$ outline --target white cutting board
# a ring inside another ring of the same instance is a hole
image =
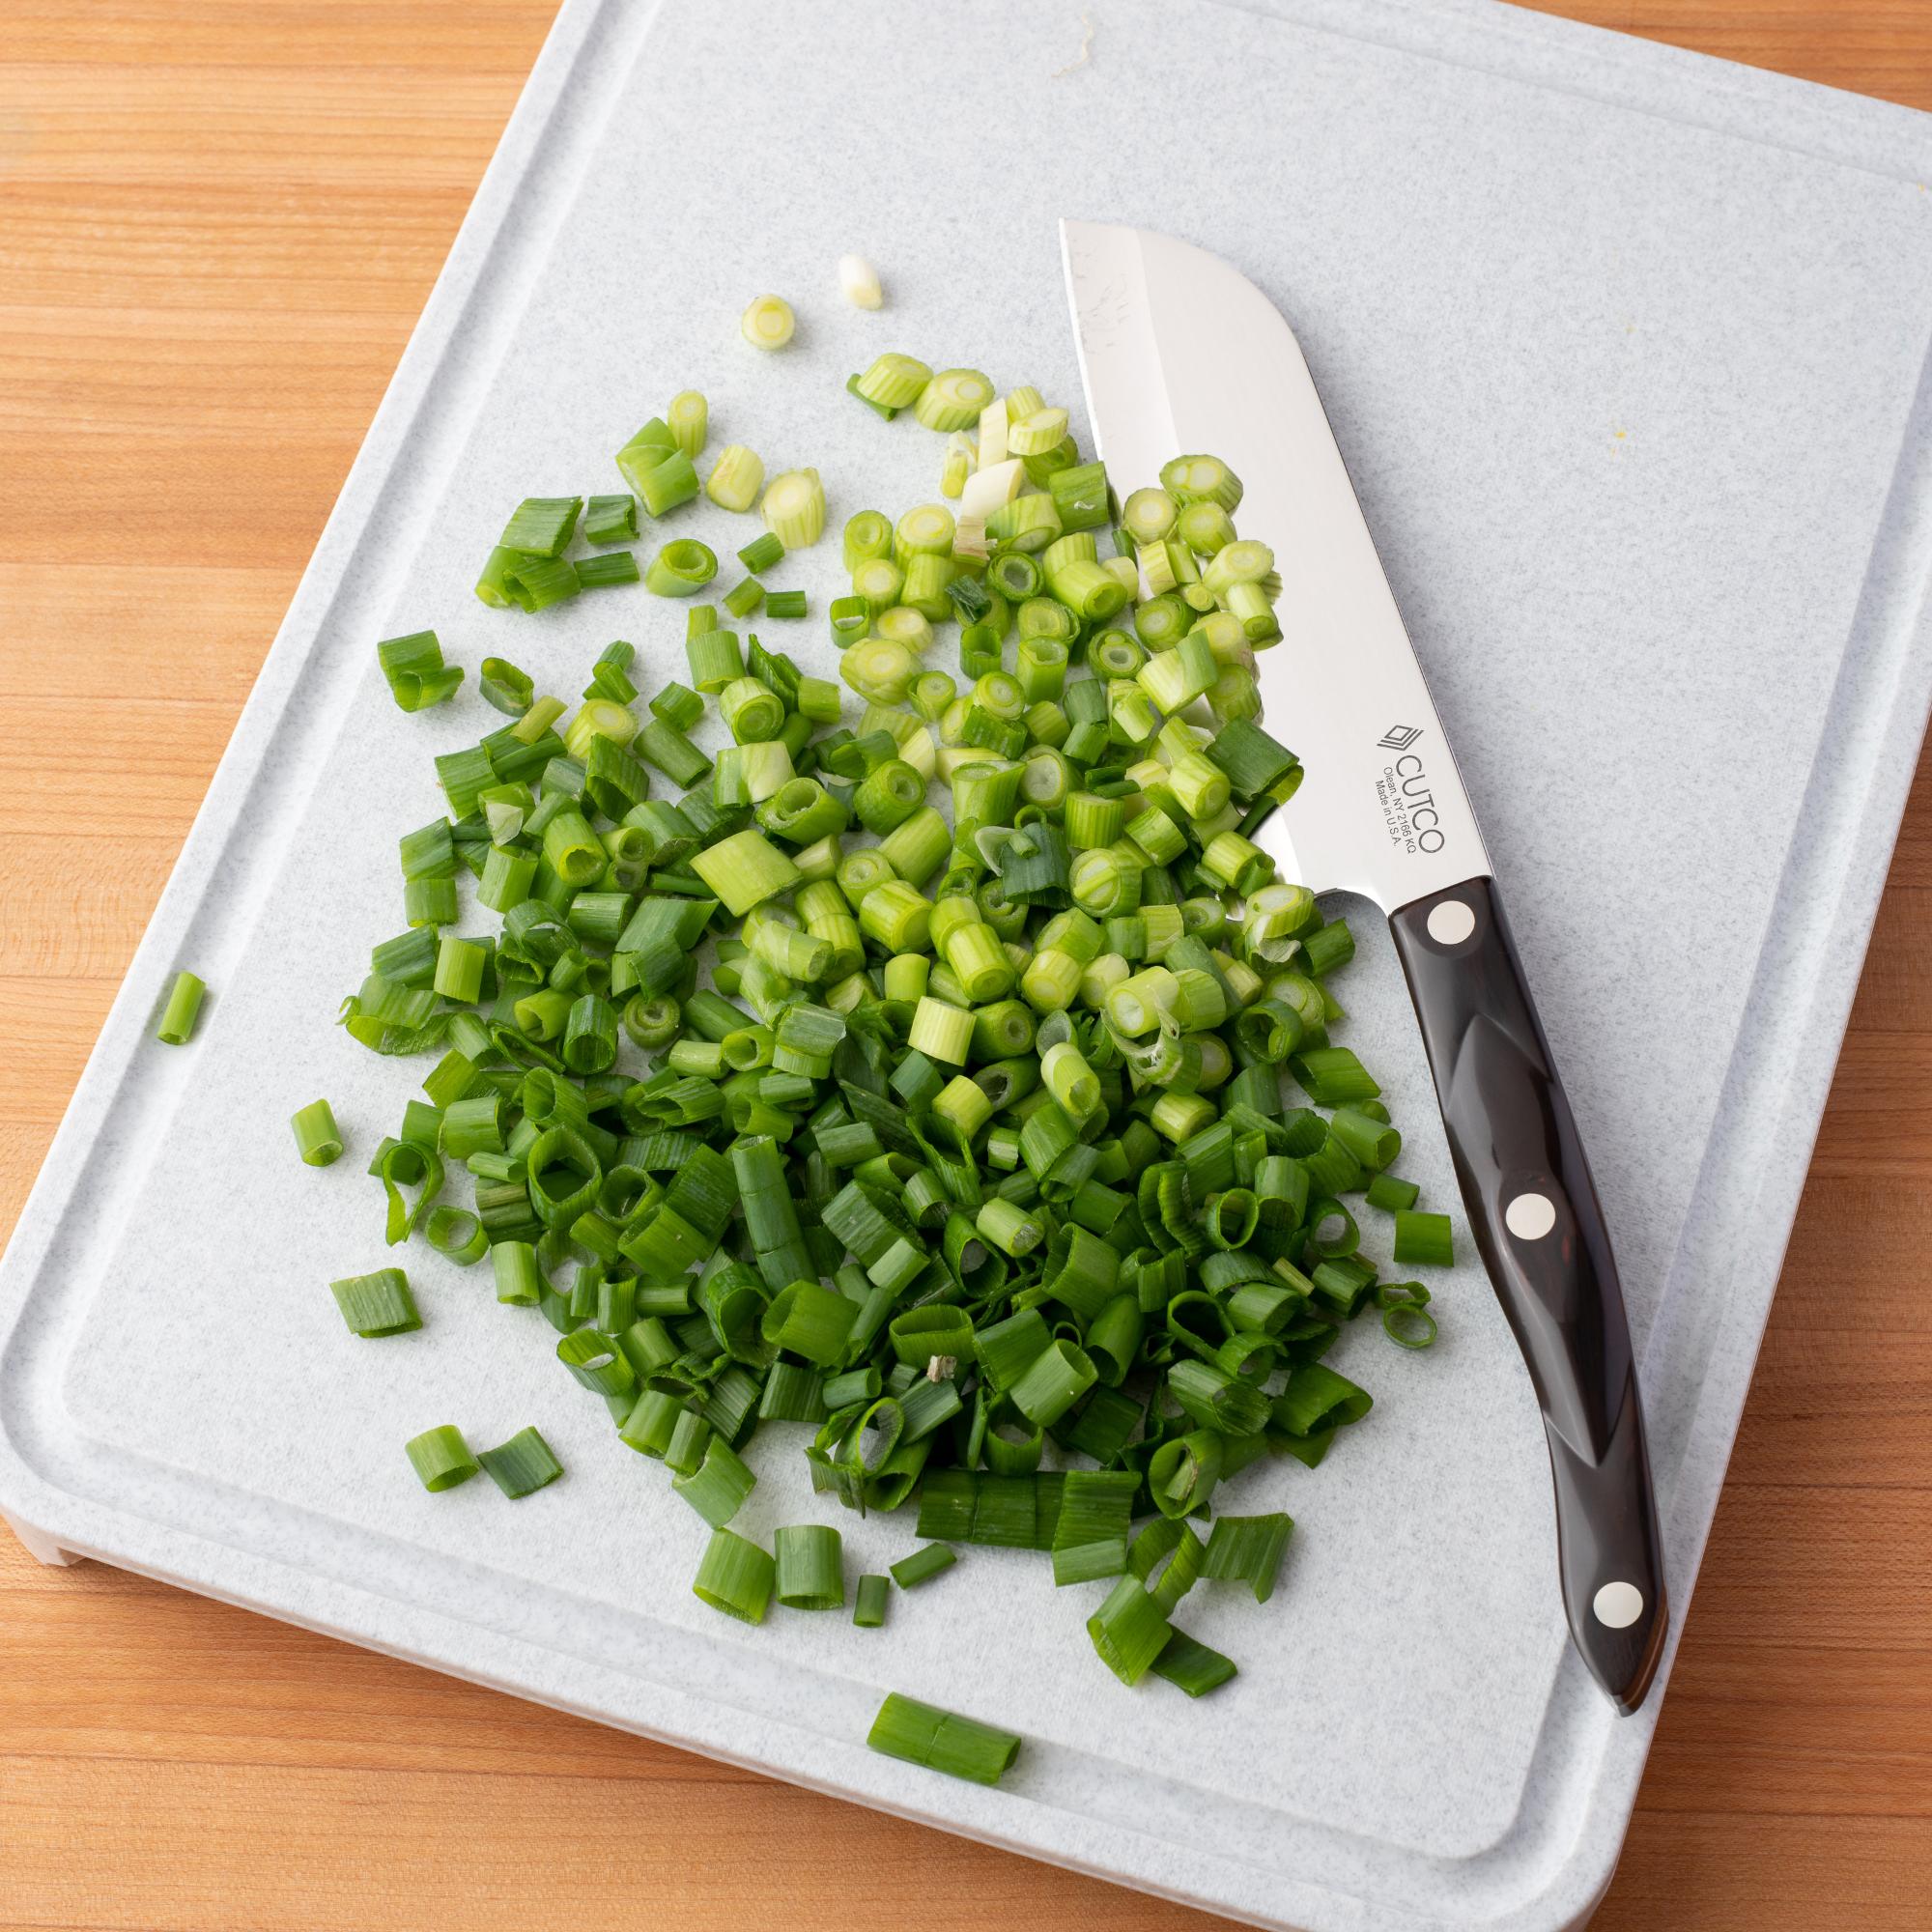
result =
[[[1608,1881],[1658,1708],[1617,1721],[1564,1646],[1541,1435],[1526,1379],[1482,1276],[1467,1265],[1441,1280],[1442,1344],[1411,1357],[1364,1325],[1338,1356],[1378,1406],[1321,1470],[1257,1469],[1240,1493],[1299,1521],[1282,1588],[1264,1609],[1203,1589],[1181,1618],[1243,1672],[1210,1706],[1109,1679],[1081,1631],[1094,1590],[1054,1591],[1041,1559],[977,1549],[876,1634],[795,1614],[746,1632],[688,1594],[704,1530],[550,1359],[551,1331],[424,1250],[409,1257],[430,1325],[391,1344],[350,1343],[324,1284],[385,1260],[366,1156],[421,1072],[355,1049],[330,1022],[373,941],[400,925],[393,838],[440,810],[427,759],[495,723],[474,696],[414,720],[391,707],[374,672],[375,639],[430,624],[466,665],[499,651],[569,697],[611,636],[639,644],[645,688],[681,670],[682,611],[624,589],[534,619],[485,611],[468,592],[483,552],[520,496],[615,488],[610,453],[681,386],[710,394],[715,435],[824,471],[834,517],[932,496],[938,440],[870,416],[839,385],[882,347],[1079,397],[1055,248],[1059,214],[1159,227],[1226,255],[1274,297],[1300,335],[1469,781],[1606,1203],[1641,1359],[1676,1619],[1687,1606],[1928,703],[1923,367],[1932,304],[1932,142],[1919,116],[1482,4],[1090,4],[1091,49],[1073,6],[753,6],[575,0],[564,10],[267,666],[0,1271],[0,1500],[37,1549],[90,1553],[712,1753],[1270,1925],[1553,1927],[1577,1921]],[[1385,938],[1363,908],[1348,1037],[1381,1074],[1431,1198],[1453,1192],[1413,1027]],[[1001,1790],[968,1788],[867,1755],[864,1729],[888,1688],[1012,1726],[1029,1744]],[[486,1442],[538,1421],[571,1473],[513,1513],[485,1485],[425,1497],[399,1454],[404,1436],[448,1419]],[[749,1528],[816,1516],[794,1446],[760,1443]],[[293,1160],[286,1117],[320,1092],[332,1096],[355,1156],[318,1176]],[[825,669],[837,543],[785,567],[813,593],[813,619],[764,633]],[[152,1015],[177,963],[214,989],[189,1050],[153,1045]],[[738,309],[766,288],[797,302],[799,342],[765,358],[735,339]],[[891,298],[875,317],[838,302],[832,263],[851,247],[879,261]],[[910,1548],[907,1520],[841,1520],[856,1575]],[[678,523],[727,553],[751,531],[708,508]]]

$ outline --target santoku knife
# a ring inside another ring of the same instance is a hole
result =
[[[1387,915],[1421,1026],[1456,1169],[1479,1250],[1524,1356],[1544,1418],[1554,1481],[1561,1580],[1572,1635],[1584,1662],[1622,1712],[1635,1711],[1654,1677],[1668,1616],[1641,1412],[1621,1293],[1606,1230],[1569,1106],[1525,983],[1476,821],[1315,385],[1293,334],[1267,298],[1223,260],[1174,239],[1128,227],[1063,221],[1063,252],[1087,402],[1100,454],[1121,484],[1151,482],[1172,457],[1198,452],[1222,457],[1242,480],[1241,528],[1274,548],[1285,639],[1256,661],[1266,721],[1305,753],[1305,778],[1293,802],[1258,835],[1291,881],[1368,896]]]

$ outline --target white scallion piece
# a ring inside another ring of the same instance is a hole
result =
[[[882,306],[883,295],[877,270],[867,259],[855,253],[848,253],[839,258],[838,269],[840,290],[847,301],[861,309],[877,310]]]
[[[781,298],[775,295],[764,295],[755,298],[745,310],[741,320],[741,330],[746,340],[761,350],[775,351],[783,347],[792,340],[795,330],[795,317],[790,305]]]
[[[980,412],[979,424],[978,469],[986,470],[1006,461],[1009,454],[1008,440],[1009,415],[1006,398],[999,398],[988,404]]]
[[[959,516],[983,522],[1018,496],[1027,482],[1021,459],[1009,457],[986,466],[982,457],[980,467],[965,481],[959,499]]]

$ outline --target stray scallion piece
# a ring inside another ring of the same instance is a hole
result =
[[[1387,1173],[1377,1173],[1368,1182],[1365,1197],[1369,1205],[1392,1213],[1413,1208],[1421,1190],[1416,1184]]]
[[[849,303],[862,309],[876,310],[882,306],[883,297],[879,275],[870,262],[861,255],[849,253],[838,258],[838,272],[841,293]]]
[[[841,1607],[844,1601],[841,1538],[838,1529],[820,1523],[780,1527],[775,1535],[776,1594],[781,1605],[793,1609],[819,1610]]]
[[[479,680],[479,692],[493,707],[513,719],[520,719],[529,712],[534,699],[534,684],[529,676],[509,661],[497,657],[483,659]]]
[[[927,1769],[986,1785],[995,1785],[1016,1758],[1022,1741],[1018,1736],[895,1693],[890,1693],[882,1704],[867,1739],[871,1749]]]
[[[719,507],[735,512],[749,511],[756,502],[764,482],[764,464],[755,453],[743,445],[731,444],[721,450],[705,482],[705,493]]]
[[[1151,1666],[1153,1674],[1177,1686],[1191,1697],[1202,1697],[1236,1676],[1236,1666],[1226,1657],[1177,1629],[1172,1631],[1166,1643]]]
[[[1293,1527],[1293,1520],[1283,1513],[1250,1517],[1221,1516],[1214,1522],[1200,1574],[1207,1579],[1245,1581],[1250,1585],[1257,1602],[1265,1602],[1270,1596]]]
[[[715,1528],[722,1528],[732,1518],[755,1486],[754,1474],[724,1439],[714,1435],[705,1444],[701,1460],[695,1469],[674,1479],[672,1489]],[[641,1336],[636,1345],[654,1370],[677,1359],[674,1352],[654,1341],[647,1350]]]
[[[955,1551],[945,1543],[931,1543],[889,1567],[893,1579],[901,1589],[909,1590],[951,1568],[957,1561]]]
[[[480,1466],[469,1448],[460,1430],[451,1424],[429,1430],[406,1442],[405,1451],[424,1489],[432,1492],[441,1492],[465,1483],[477,1473]]]
[[[460,686],[465,675],[462,667],[446,667],[439,639],[433,630],[384,639],[377,645],[379,665],[399,708],[411,714],[448,700]]]
[[[738,550],[737,557],[749,574],[756,575],[771,569],[783,559],[785,547],[776,534],[767,530]]]
[[[880,355],[853,384],[854,392],[867,402],[895,410],[910,407],[933,378],[929,366],[914,357],[896,353]]]
[[[417,1330],[422,1324],[405,1271],[392,1267],[330,1283],[331,1293],[349,1329],[361,1338],[377,1338]]]
[[[873,1573],[860,1577],[857,1586],[853,1621],[860,1628],[879,1628],[885,1623],[888,1601],[892,1585],[888,1577]]]
[[[526,1428],[497,1448],[477,1452],[474,1461],[507,1497],[518,1499],[549,1485],[563,1473],[562,1466],[538,1430],[533,1426]]]
[[[1442,1267],[1452,1265],[1454,1261],[1452,1221],[1448,1215],[1400,1208],[1394,1214],[1393,1257],[1397,1264]]]
[[[796,324],[793,310],[784,299],[775,295],[765,295],[757,298],[747,307],[741,319],[741,330],[746,340],[761,350],[772,351],[782,348],[793,339]]]
[[[765,612],[769,616],[781,619],[800,619],[808,614],[807,593],[801,589],[767,591],[764,602]]]
[[[897,408],[875,400],[864,394],[862,387],[862,377],[855,373],[848,377],[845,385],[847,392],[855,396],[883,420],[889,422],[895,419],[900,412]]]
[[[1430,1348],[1437,1337],[1437,1323],[1426,1305],[1431,1301],[1430,1292],[1419,1282],[1378,1284],[1374,1300],[1380,1312],[1383,1330],[1390,1340],[1405,1348],[1417,1350]]]
[[[823,531],[826,511],[824,492],[816,469],[787,471],[772,479],[765,489],[760,510],[769,530],[776,535],[788,553],[815,545]]]
[[[692,596],[716,576],[717,558],[709,547],[694,539],[678,539],[665,545],[653,559],[645,575],[646,587],[657,595],[668,597]]]
[[[627,551],[613,551],[601,555],[579,558],[574,566],[581,588],[595,588],[638,582],[640,574],[635,555]]]
[[[298,1110],[290,1122],[300,1159],[309,1166],[325,1167],[333,1163],[343,1152],[343,1142],[328,1101],[323,1097]]]
[[[192,1035],[206,990],[204,982],[192,973],[183,970],[176,975],[156,1033],[157,1039],[163,1043],[177,1045],[185,1043]]]
[[[607,547],[635,541],[639,534],[637,499],[627,492],[611,495],[589,497],[584,510],[582,528],[585,540],[594,546]],[[686,451],[695,457],[696,451]]]
[[[693,1592],[712,1608],[753,1626],[762,1623],[776,1587],[776,1567],[773,1557],[761,1548],[723,1526],[715,1528],[699,1565]]]
[[[524,499],[497,539],[499,549],[550,558],[559,558],[568,547],[582,507],[582,497]]]
[[[708,429],[708,403],[699,391],[686,390],[673,397],[666,412],[666,418],[677,446],[685,456],[695,462],[705,446]]]

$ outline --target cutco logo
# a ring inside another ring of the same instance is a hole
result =
[[[1403,753],[1383,768],[1376,785],[1389,840],[1410,854],[1433,854],[1440,851],[1446,841],[1423,759],[1412,749],[1424,734],[1423,728],[1398,724],[1391,727],[1378,742],[1380,747]]]

